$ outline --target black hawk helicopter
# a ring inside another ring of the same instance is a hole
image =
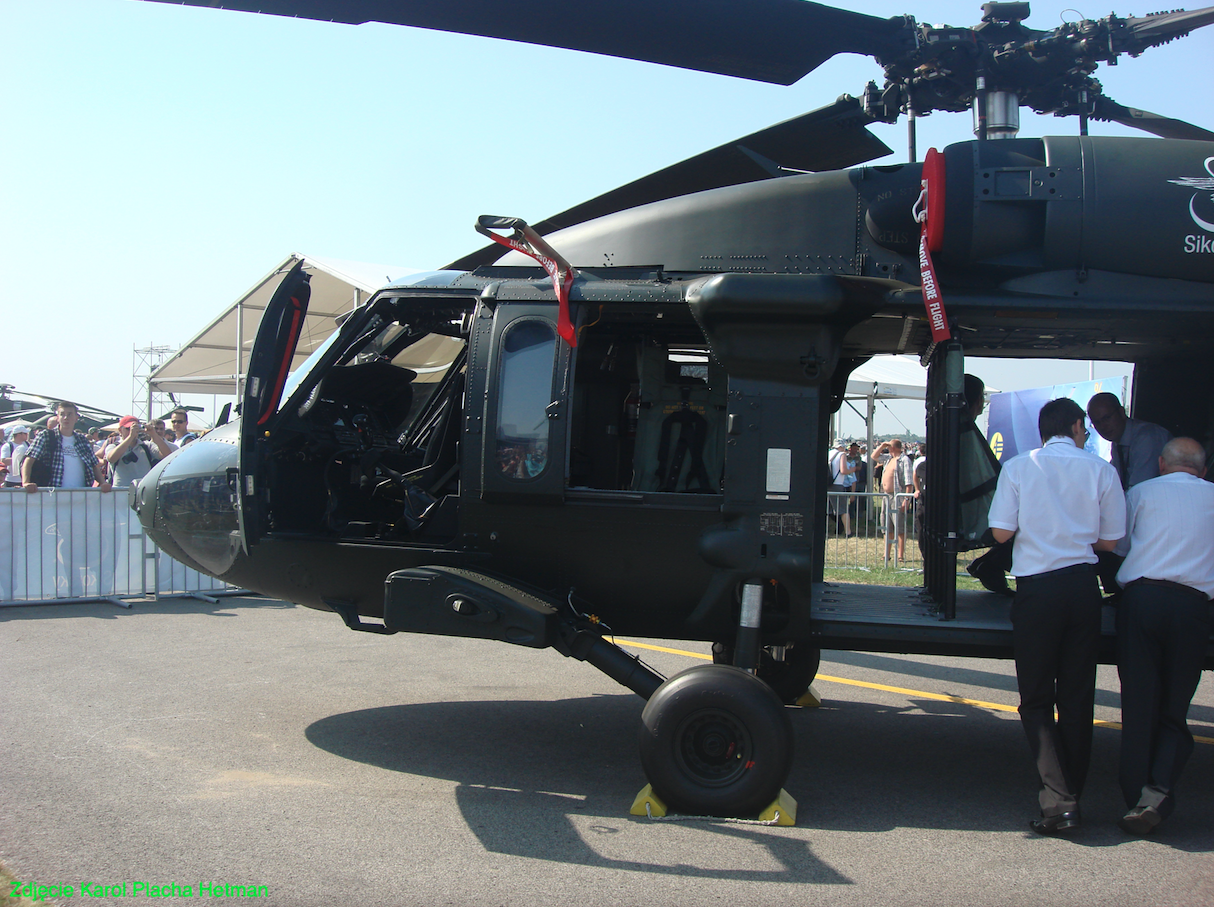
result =
[[[259,326],[239,419],[164,460],[133,493],[133,506],[156,543],[186,564],[231,583],[339,615],[351,629],[386,634],[404,631],[501,640],[585,660],[646,699],[640,736],[642,763],[656,793],[675,809],[721,815],[752,815],[773,800],[791,769],[792,732],[785,708],[815,677],[821,648],[1010,657],[1011,624],[985,593],[956,591],[956,555],[978,541],[962,522],[963,355],[1129,360],[1135,363],[1135,411],[1179,433],[1214,441],[1214,389],[1188,379],[1203,372],[1214,337],[1214,133],[1184,121],[1126,107],[1106,97],[1091,72],[1214,22],[1214,9],[1068,22],[1048,32],[1027,28],[1028,3],[987,3],[977,27],[923,26],[909,16],[885,19],[797,0],[581,1],[196,2],[189,4],[347,22],[381,21],[576,49],[789,85],[838,52],[872,55],[884,69],[884,84],[690,159],[530,226],[516,218],[482,217],[476,227],[493,242],[439,270],[386,286],[291,373],[310,288],[300,265],[285,275]],[[928,364],[929,499],[924,589],[824,584],[827,430],[852,370],[874,355],[911,352]],[[713,642],[719,661],[664,679],[610,641],[611,633]],[[973,110],[977,137],[915,162],[913,119],[928,112]],[[859,166],[890,151],[865,126],[906,115],[911,125],[910,164]],[[1016,138],[1019,107],[1078,117],[1078,135]],[[1089,136],[1092,119],[1132,124],[1161,138]]]

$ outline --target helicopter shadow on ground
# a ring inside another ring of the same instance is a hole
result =
[[[1023,833],[1026,838],[1034,838],[1026,823],[1037,814],[1038,780],[1019,718],[961,703],[913,698],[907,705],[891,706],[846,702],[822,706],[813,723],[799,727],[797,767],[817,790],[809,798],[827,805],[814,814],[801,808],[797,823],[845,831],[883,830],[902,826],[932,829]],[[1090,847],[1117,846],[1131,840],[1115,824],[1125,810],[1118,782],[1120,730],[1099,726],[1094,729],[1093,752],[1083,799],[1084,833],[1064,840],[1069,844]],[[1199,746],[1185,772],[1180,810],[1151,840],[1184,852],[1214,852],[1214,829],[1206,819],[1214,805],[1214,746]],[[856,817],[873,811],[885,821],[863,828]]]
[[[103,620],[114,620],[152,614],[201,615],[229,618],[238,617],[238,611],[251,608],[278,610],[286,610],[298,607],[291,602],[246,595],[219,597],[214,602],[192,597],[163,597],[159,599],[139,599],[131,601],[128,608],[109,601],[74,603],[45,602],[0,607],[0,622],[72,618],[83,618]]]
[[[453,702],[390,706],[332,715],[309,726],[308,741],[338,756],[393,771],[456,781],[456,801],[470,830],[490,852],[583,865],[666,874],[744,880],[847,884],[850,880],[812,854],[814,832],[869,833],[911,828],[1030,834],[1026,821],[1035,814],[1037,782],[1019,722],[964,704],[927,700],[896,708],[852,701],[792,713],[798,751],[787,787],[799,803],[796,829],[695,821],[694,828],[764,847],[779,869],[713,869],[683,864],[668,865],[606,856],[580,835],[574,816],[601,818],[590,829],[608,834],[624,818],[625,812],[643,783],[636,744],[642,701],[629,694],[551,701]],[[1117,732],[1099,727],[1085,808],[1091,826],[1075,844],[1112,847],[1127,840],[1114,824],[1123,810],[1116,784]],[[1185,813],[1194,821],[1174,820],[1175,832],[1157,840],[1197,853],[1214,849],[1214,832],[1196,820],[1214,809],[1214,747],[1191,765],[1194,782],[1186,793]]]
[[[595,839],[604,839],[603,851],[618,847],[607,839],[620,833],[622,823],[652,821],[626,815],[630,804],[645,781],[637,757],[637,736],[643,701],[631,694],[551,701],[471,701],[389,706],[334,715],[311,724],[305,735],[311,743],[338,756],[397,772],[456,781],[456,801],[467,826],[489,852],[593,867],[726,880],[847,884],[851,881],[813,855],[809,842],[778,828],[707,821],[694,822],[695,828],[765,849],[776,869],[702,867],[683,862],[669,864],[609,856],[594,846]],[[600,819],[587,826],[578,816]]]

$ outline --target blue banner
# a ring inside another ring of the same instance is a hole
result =
[[[1086,411],[1088,400],[1097,393],[1113,393],[1124,405],[1126,390],[1126,376],[1116,376],[1090,381],[993,394],[989,400],[987,436],[992,450],[999,461],[1003,462],[1019,454],[1042,446],[1038,428],[1038,415],[1042,406],[1050,400],[1064,397],[1072,399]],[[1106,460],[1110,460],[1110,444],[1097,433],[1088,421],[1089,437],[1085,449]]]

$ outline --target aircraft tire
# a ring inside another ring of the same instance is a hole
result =
[[[698,665],[665,681],[649,699],[642,714],[640,752],[643,768],[656,795],[675,811],[688,814],[733,817],[756,815],[776,799],[791,769],[794,750],[792,726],[783,704],[768,685],[737,667],[722,665]]]
[[[789,646],[784,661],[777,661],[767,647],[762,650],[757,676],[771,687],[785,704],[793,704],[804,694],[817,675],[820,666],[821,648],[805,643]],[[714,664],[733,664],[733,646],[723,643],[715,643],[712,648]]]

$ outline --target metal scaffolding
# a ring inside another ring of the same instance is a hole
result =
[[[142,348],[134,348],[133,355],[131,413],[145,422],[155,417],[156,412],[164,413],[174,404],[169,393],[153,389],[149,381],[150,376],[166,361],[177,352],[173,347],[154,345]]]

